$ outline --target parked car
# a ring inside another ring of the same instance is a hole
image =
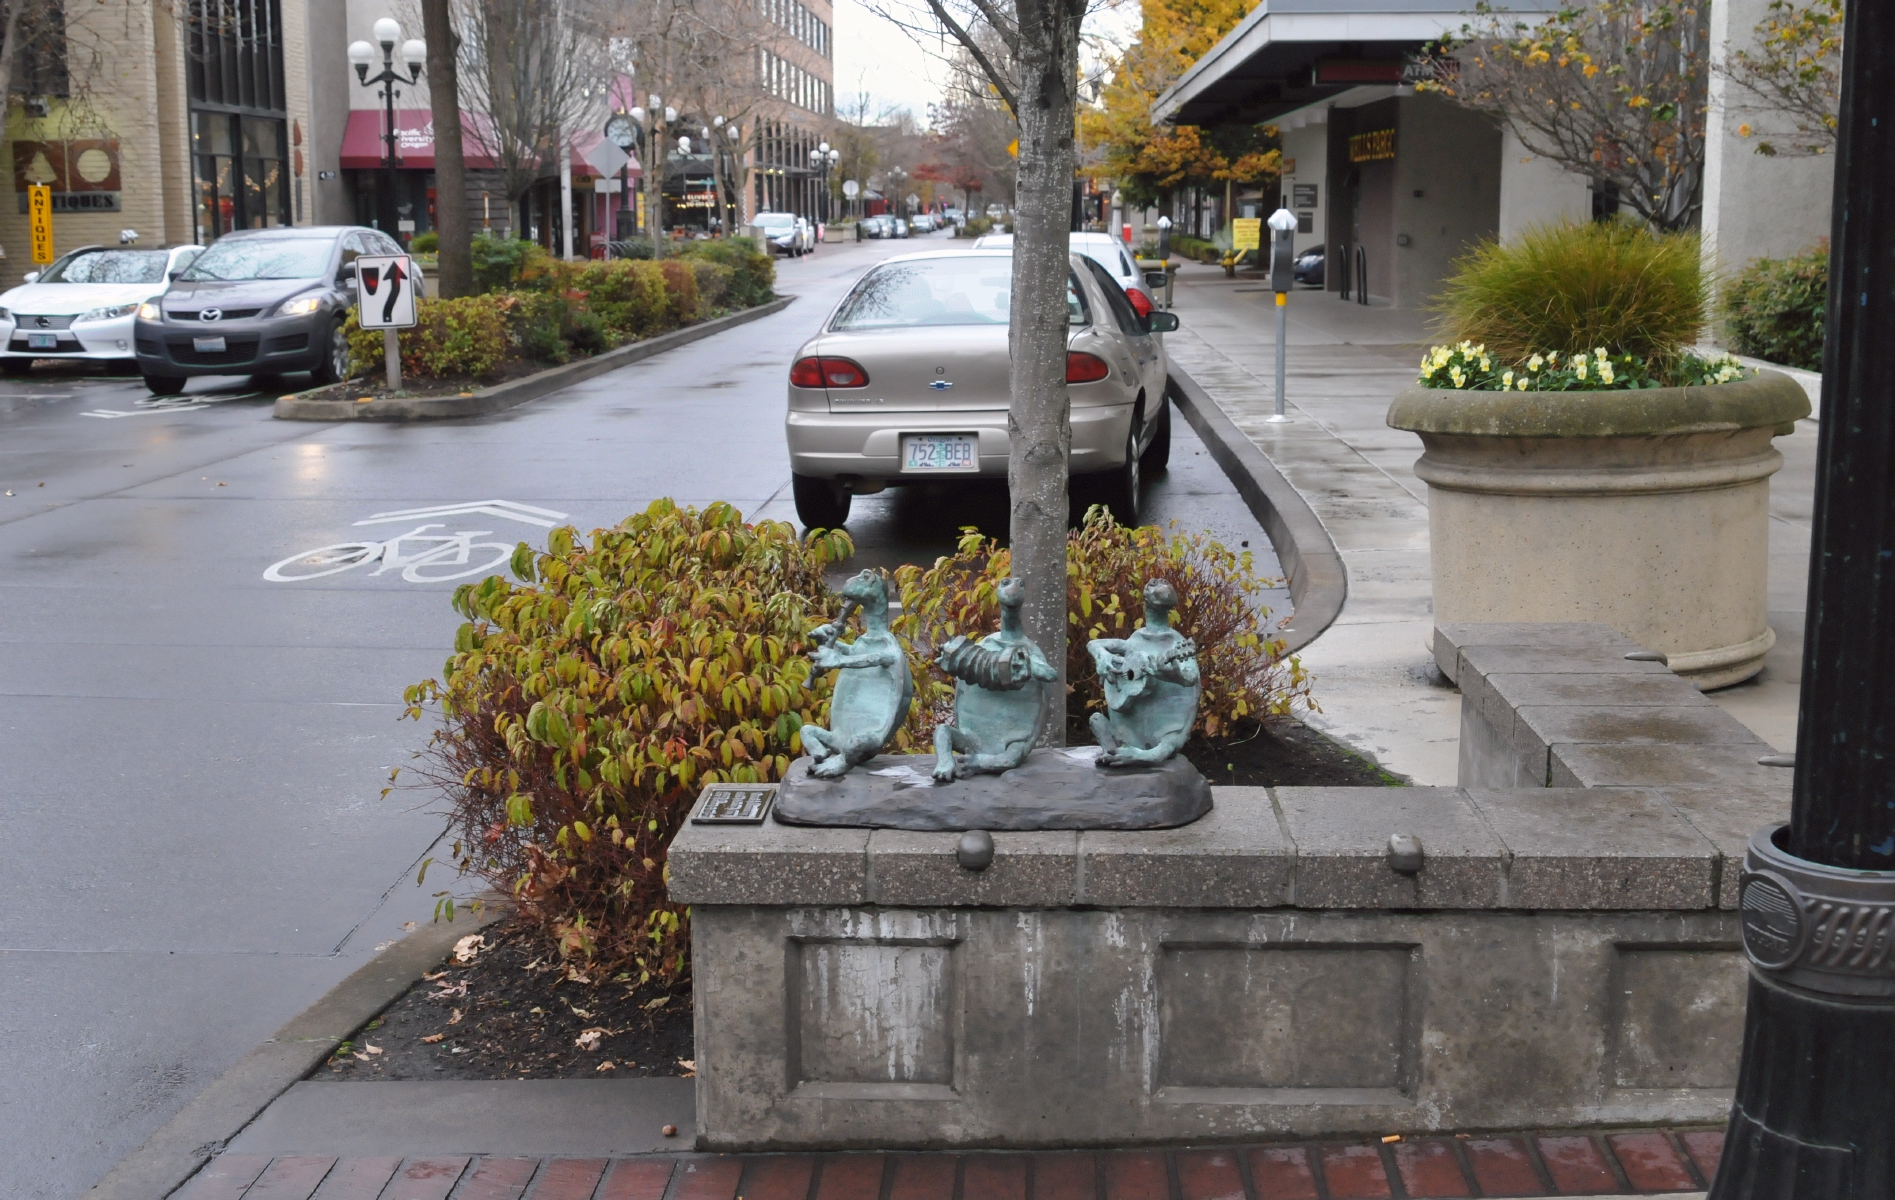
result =
[[[865,236],[872,238],[899,238],[907,235],[902,231],[904,227],[899,219],[890,214],[883,213],[866,218],[864,222]]]
[[[163,292],[170,278],[189,264],[203,248],[189,245],[172,247],[88,246],[73,250],[40,271],[28,273],[23,284],[0,294],[0,370],[11,376],[27,375],[36,359],[79,359],[129,374],[137,371],[133,329],[138,305]]]
[[[932,232],[939,228],[939,220],[935,214],[928,212],[916,213],[910,222],[913,231],[925,233]]]
[[[245,230],[225,234],[194,259],[163,293],[139,306],[134,328],[138,367],[153,394],[174,395],[182,392],[190,376],[249,374],[265,385],[284,373],[309,371],[318,385],[336,382],[348,376],[349,354],[342,327],[356,300],[355,260],[362,255],[393,255],[406,253],[392,237],[373,229],[346,225]],[[417,296],[426,294],[418,269],[413,281]]]
[[[1008,464],[1010,250],[917,253],[887,260],[866,273],[795,356],[789,375],[786,427],[797,513],[806,527],[836,527],[846,523],[853,495],[878,492],[887,487],[972,479],[1004,480]],[[1170,433],[1166,358],[1157,334],[1178,328],[1176,314],[1155,311],[1141,318],[1118,279],[1085,254],[1072,254],[1068,278],[1069,346],[1067,368],[1072,434],[1070,465],[1076,495],[1106,502],[1122,522],[1136,523],[1143,471],[1163,469],[1169,457]]]
[[[756,214],[751,223],[769,246],[771,253],[780,253],[790,257],[800,257],[811,249],[813,242],[807,222],[792,213],[764,212]]]
[[[1319,286],[1325,285],[1326,248],[1319,244],[1297,253],[1293,266],[1294,282]]]
[[[1127,293],[1127,298],[1141,317],[1146,316],[1157,307],[1156,296],[1145,276],[1137,267],[1131,254],[1121,241],[1106,233],[1094,232],[1075,232],[1069,235],[1069,250],[1074,253],[1085,254],[1106,269]],[[973,249],[1011,249],[1016,235],[1008,233],[989,233],[974,240]]]

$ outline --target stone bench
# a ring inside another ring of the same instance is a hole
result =
[[[1216,788],[1212,813],[1186,828],[1154,832],[998,833],[992,866],[977,873],[957,864],[958,833],[688,824],[670,848],[671,896],[692,906],[699,1145],[707,1149],[1025,1147],[1466,1129],[1724,1120],[1741,1040],[1745,971],[1735,910],[1737,876],[1748,835],[1787,812],[1788,771],[1755,766],[1755,741],[1717,740],[1719,711],[1657,663],[1628,662],[1610,633],[1562,627],[1444,630],[1436,642],[1483,742],[1459,788]],[[1639,710],[1659,778],[1691,777],[1695,767],[1668,768],[1668,754],[1708,764],[1707,786],[1632,786],[1637,758],[1602,767],[1617,710]],[[1602,706],[1583,673],[1639,703]],[[1419,840],[1420,863],[1391,853],[1394,834]],[[1689,715],[1654,727],[1651,711]]]

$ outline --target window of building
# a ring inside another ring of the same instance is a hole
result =
[[[230,231],[292,224],[288,140],[280,0],[187,0],[187,87],[191,112],[192,161],[196,194],[195,239],[203,245]]]
[[[65,0],[40,0],[23,11],[16,35],[19,41],[18,72],[10,90],[30,96],[66,97],[70,94],[68,62]]]

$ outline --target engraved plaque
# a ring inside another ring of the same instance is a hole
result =
[[[775,784],[715,784],[706,787],[692,820],[697,824],[761,824],[776,792]]]

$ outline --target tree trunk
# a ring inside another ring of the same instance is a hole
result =
[[[646,232],[651,241],[654,260],[665,258],[665,239],[662,216],[662,189],[664,176],[665,142],[667,132],[660,114],[652,113],[651,119],[655,132],[648,140],[651,150],[651,158],[643,163],[643,180],[646,199]]]
[[[436,200],[435,211],[439,248],[435,294],[444,299],[474,294],[471,260],[471,235],[461,121],[457,59],[458,48],[449,13],[449,0],[421,0],[424,34],[428,48],[426,66],[429,87],[435,151]]]
[[[1018,0],[1019,152],[1010,328],[1010,539],[1013,574],[1025,580],[1026,596],[1022,612],[1026,630],[1059,672],[1058,686],[1049,689],[1045,742],[1063,745],[1065,726],[1067,599],[1068,462],[1071,438],[1070,403],[1065,380],[1068,326],[1069,227],[1075,159],[1074,141],[1078,38],[1085,0]]]

